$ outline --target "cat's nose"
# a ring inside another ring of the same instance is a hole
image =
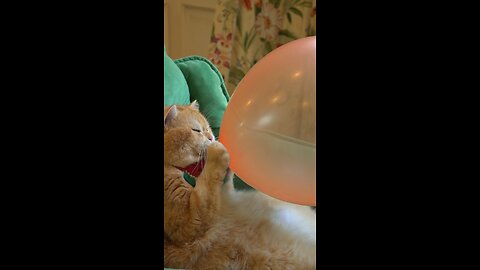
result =
[[[215,140],[214,139],[213,135],[209,134],[208,133],[207,138],[211,141]]]

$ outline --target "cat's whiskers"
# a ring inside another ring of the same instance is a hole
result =
[[[211,122],[211,118],[213,115],[214,114],[210,112],[205,114],[204,115],[205,119],[210,123]]]

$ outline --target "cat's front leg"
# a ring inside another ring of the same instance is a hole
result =
[[[209,226],[219,208],[221,194],[220,194],[222,185],[227,174],[228,167],[230,162],[230,157],[225,147],[220,142],[214,142],[208,146],[207,151],[206,165],[199,177],[198,177],[196,185],[190,198],[190,201],[192,209],[192,213],[197,214],[196,218],[201,220],[205,227]]]
[[[223,145],[217,142],[213,142],[207,149],[207,158],[205,166],[202,172],[197,179],[196,185],[193,189],[187,185],[183,188],[177,190],[182,193],[176,195],[180,199],[188,195],[188,202],[174,204],[169,212],[170,216],[168,217],[169,223],[166,223],[164,230],[168,232],[169,237],[177,243],[186,243],[191,242],[200,237],[209,229],[219,208],[221,192],[221,188],[228,169],[230,159],[228,153]]]

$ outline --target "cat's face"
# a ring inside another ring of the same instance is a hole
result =
[[[198,104],[194,102],[189,106],[178,106],[174,105],[170,107],[164,107],[164,160],[165,164],[174,166],[189,173],[191,175],[197,177],[201,172],[205,163],[205,158],[207,146],[215,140],[213,133],[207,121],[198,110]]]

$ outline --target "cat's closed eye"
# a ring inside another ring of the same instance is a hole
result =
[[[194,131],[199,133],[202,132],[198,129],[191,129]]]

